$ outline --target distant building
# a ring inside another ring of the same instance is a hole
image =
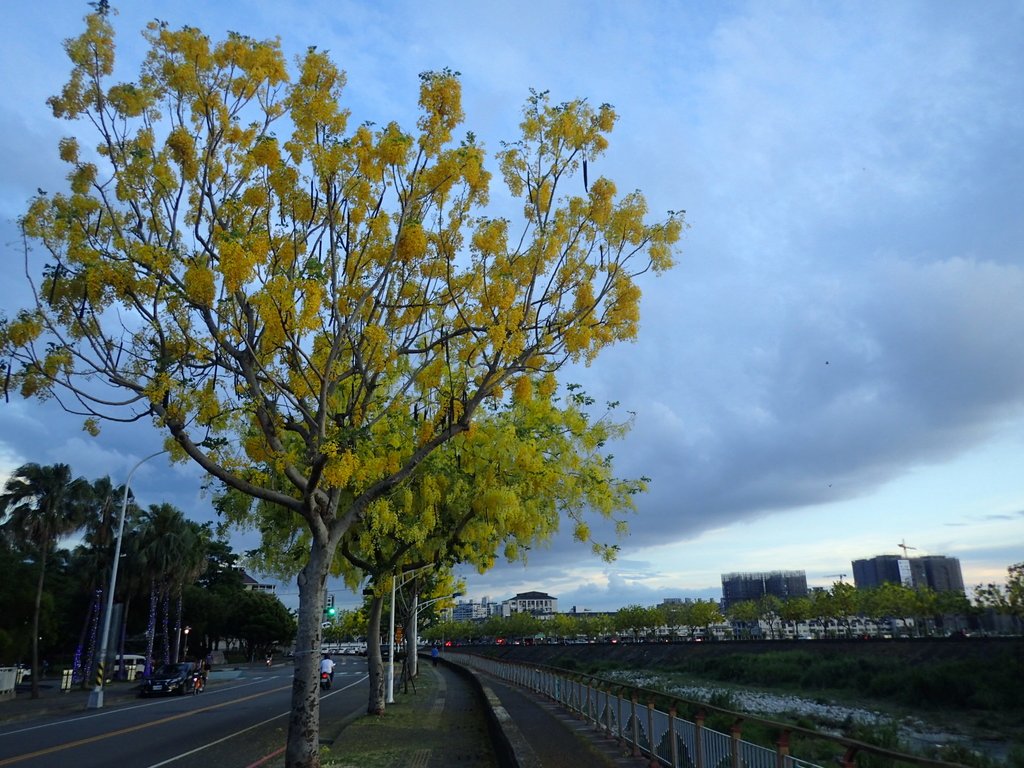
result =
[[[879,586],[884,583],[900,584],[909,587],[928,587],[935,591],[953,591],[964,592],[964,587],[960,563],[958,559],[944,556],[926,556],[911,558],[895,555],[881,555],[870,558],[852,561],[855,586],[859,589],[867,589]]]
[[[658,607],[680,606],[692,604],[696,601],[692,598],[664,598]]]
[[[771,571],[773,572],[731,573],[722,575],[723,609],[727,609],[736,603],[749,600],[757,600],[766,595],[772,595],[784,600],[793,597],[806,597],[808,593],[805,571]]]
[[[924,556],[917,559],[923,563],[927,586],[936,591],[956,591],[964,593],[965,591],[960,561],[956,558],[941,556]]]
[[[479,621],[488,618],[491,614],[491,604],[487,598],[483,598],[479,603],[472,600],[457,602],[452,610],[453,621]]]
[[[910,560],[897,555],[881,555],[874,558],[854,560],[852,564],[854,583],[857,588],[864,589],[876,587],[886,582],[911,586],[913,582]]]
[[[539,616],[557,613],[557,599],[543,592],[532,591],[524,593],[520,593],[502,603],[502,615],[507,617],[514,613],[528,613]]]
[[[261,583],[257,581],[243,569],[239,569],[241,574],[243,589],[247,591],[266,592],[276,594],[276,585]]]

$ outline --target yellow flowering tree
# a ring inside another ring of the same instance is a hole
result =
[[[386,591],[393,575],[431,569],[444,573],[457,564],[470,564],[482,573],[492,567],[498,557],[526,560],[527,551],[552,537],[563,517],[572,522],[574,539],[590,545],[595,554],[612,560],[618,545],[594,541],[586,513],[612,520],[617,533],[626,532],[625,513],[634,510],[633,497],[646,489],[647,478],[621,479],[613,475],[612,456],[606,452],[607,443],[624,435],[630,423],[613,420],[614,402],[598,420],[588,416],[593,401],[572,384],[563,399],[534,396],[535,388],[516,385],[513,401],[498,409],[486,409],[467,430],[433,452],[398,490],[379,501],[382,512],[368,524],[355,528],[340,546],[352,583],[365,578]],[[378,644],[381,593],[370,610],[369,649],[370,686],[368,712],[382,714],[385,705],[383,667]],[[291,534],[287,525],[275,536],[274,516],[259,523],[264,539],[263,551],[271,562],[280,562],[280,553],[305,552],[304,535]],[[413,649],[417,641],[414,621],[406,624],[406,634]],[[416,589],[412,589],[411,602],[415,611]],[[436,578],[423,581],[432,586]]]
[[[668,270],[683,222],[675,213],[651,224],[641,194],[618,195],[612,181],[598,178],[567,188],[605,148],[616,117],[612,109],[577,100],[555,105],[542,92],[530,95],[517,141],[502,145],[495,157],[508,190],[522,204],[505,219],[489,215],[487,156],[472,134],[453,138],[463,119],[458,76],[448,71],[421,74],[419,120],[411,131],[393,124],[351,127],[341,99],[345,76],[326,54],[311,48],[289,69],[279,43],[232,34],[216,42],[197,29],[152,22],[144,32],[149,48],[137,78],[115,81],[115,36],[106,4],[99,4],[81,34],[64,44],[72,66],[69,80],[48,104],[78,135],[60,141],[59,154],[69,167],[66,191],[36,196],[22,220],[30,266],[44,260],[31,280],[36,301],[0,322],[5,387],[28,397],[59,397],[95,434],[105,420],[152,419],[176,460],[195,462],[225,487],[289,514],[309,532],[306,559],[298,574],[300,604],[295,676],[286,761],[289,766],[319,765],[316,661],[325,582],[339,545],[358,531],[388,528],[390,498],[437,449],[470,430],[484,402],[499,402],[525,376],[541,380],[570,360],[590,363],[605,346],[637,335],[640,274]]]

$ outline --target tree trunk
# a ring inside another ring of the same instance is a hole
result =
[[[130,604],[130,595],[126,593],[120,625],[118,629],[118,634],[117,643],[119,662],[118,669],[118,680],[126,680],[126,666],[124,661],[128,616]]]
[[[407,663],[410,676],[414,679],[418,674],[418,657],[417,653],[418,645],[418,579],[413,581],[414,587],[409,614],[404,623],[405,628]]]
[[[380,632],[383,596],[375,596],[372,601],[368,619],[367,638],[367,657],[369,681],[369,695],[367,713],[373,715],[383,715],[385,711],[385,672],[381,653]]]
[[[311,545],[309,560],[298,575],[299,605],[294,657],[294,672],[285,759],[285,768],[320,768],[319,732],[319,668],[325,588],[329,565],[333,555],[327,544],[321,544],[314,539]]]
[[[33,622],[31,665],[31,699],[39,699],[39,690],[38,686],[39,676],[39,666],[38,649],[39,629],[41,609],[41,599],[43,592],[46,564],[48,557],[48,546],[40,546],[40,569],[35,600]]]
[[[183,613],[183,596],[180,590],[177,596],[175,629],[174,648],[174,658],[176,662],[181,661],[188,661],[181,657],[182,611]]]
[[[87,643],[90,627],[94,621],[94,614],[98,602],[94,599],[90,601],[88,612],[83,623],[78,643],[76,647],[80,652],[88,647]],[[80,670],[82,674],[82,687],[85,687],[86,680],[91,677],[92,669],[92,660],[86,651],[86,659],[84,663],[80,663],[73,667],[73,674],[76,678]],[[80,657],[76,656],[76,661],[80,661]],[[92,594],[91,588],[89,593]]]
[[[166,584],[161,584],[161,613],[163,636],[162,640],[163,654],[163,663],[168,665],[171,661],[170,652],[169,617],[170,610],[169,601],[169,590]]]
[[[98,673],[99,652],[98,643],[99,628],[103,610],[103,594],[101,590],[95,590],[93,597],[89,623],[86,639],[88,649],[84,666],[86,673],[83,677],[82,688],[91,687]]]
[[[150,601],[148,621],[147,622],[147,641],[146,660],[144,672],[145,676],[148,677],[153,673],[155,643],[156,621],[156,604],[157,600],[156,585],[155,579],[151,579]]]

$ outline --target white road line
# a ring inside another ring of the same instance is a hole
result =
[[[256,728],[263,726],[277,719],[287,716],[292,712],[290,708],[282,713],[218,739],[159,763],[153,764],[146,768],[159,768],[195,754],[213,746],[217,745]],[[321,696],[321,700],[342,692],[368,679],[368,674],[362,678],[336,691]]]
[[[179,700],[183,697],[167,696],[157,700],[152,700],[145,703],[106,709],[90,714],[60,719],[53,722],[36,725],[0,733],[0,738],[56,726],[63,726],[69,723],[78,722],[111,715],[122,712],[138,709],[164,705],[172,701]],[[226,688],[218,686],[212,690],[208,688],[204,692],[204,698],[224,692],[235,690],[257,684],[261,680],[255,680]]]

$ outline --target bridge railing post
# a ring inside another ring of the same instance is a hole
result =
[[[776,768],[786,768],[787,759],[790,753],[790,734],[788,730],[783,730],[780,734],[776,743]]]
[[[704,727],[705,713],[701,709],[694,718],[695,734],[695,768],[704,768],[704,736],[703,731]]]

